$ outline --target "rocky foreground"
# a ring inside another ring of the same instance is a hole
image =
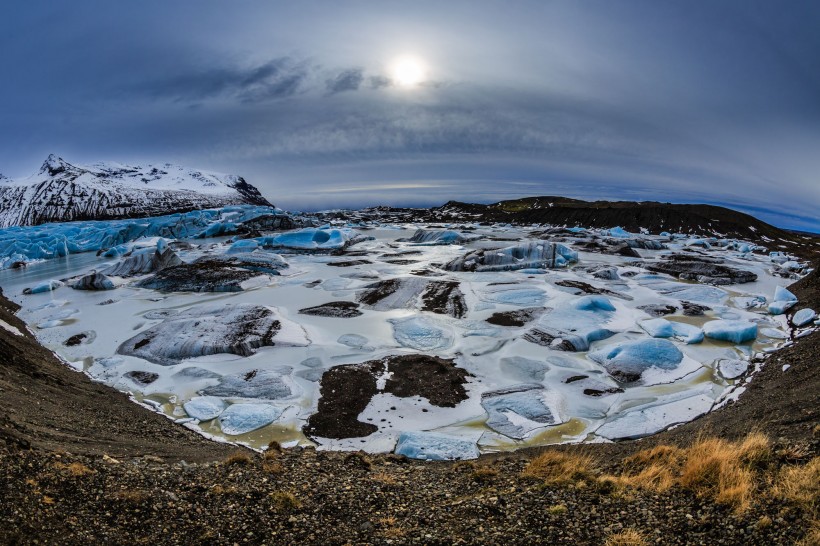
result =
[[[208,441],[158,415],[126,401],[126,397],[68,369],[34,340],[14,314],[14,304],[2,299],[0,339],[0,405],[3,409],[0,425],[0,542],[8,544],[48,543],[175,544],[603,544],[817,544],[820,428],[818,403],[820,336],[816,331],[773,355],[738,402],[689,424],[639,442],[555,447],[481,458],[473,462],[424,463],[393,455],[270,449],[263,455]],[[820,299],[820,277],[816,272],[791,287],[803,302],[816,306]],[[683,460],[681,473],[666,474],[651,462]],[[739,443],[754,428],[770,437]],[[704,435],[715,435],[724,441],[696,444]],[[645,479],[650,470],[669,480]],[[728,452],[725,462],[707,455]],[[687,474],[698,460],[694,482]]]

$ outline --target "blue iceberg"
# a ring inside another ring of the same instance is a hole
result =
[[[588,354],[589,358],[605,367],[611,375],[620,381],[629,382],[638,380],[644,371],[652,367],[667,370],[676,369],[684,357],[681,351],[671,342],[663,339],[646,339],[615,344]]]
[[[721,320],[710,321],[704,324],[703,329],[705,336],[713,339],[735,343],[741,343],[754,340],[757,336],[757,324],[748,321],[740,320]]]
[[[222,432],[227,435],[240,435],[263,427],[273,422],[282,415],[283,410],[274,406],[267,404],[245,403],[234,404],[225,409],[218,418]]]
[[[798,311],[793,315],[792,319],[792,323],[796,326],[800,327],[805,325],[809,323],[817,317],[816,313],[813,309],[805,308]]]
[[[404,432],[400,435],[395,449],[395,453],[414,459],[435,461],[448,460],[462,460],[479,458],[479,451],[475,442],[442,434],[430,432]]]

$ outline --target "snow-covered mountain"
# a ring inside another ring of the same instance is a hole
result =
[[[237,204],[272,206],[255,187],[249,184],[240,176],[199,171],[171,164],[135,166],[106,162],[85,166],[73,165],[52,154],[47,158],[38,172],[27,178],[12,180],[0,175],[0,228],[18,225],[35,225],[50,222],[79,220],[128,218],[160,215],[206,208],[214,208]]]

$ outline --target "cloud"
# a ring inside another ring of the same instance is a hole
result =
[[[327,80],[327,91],[331,94],[341,93],[341,92],[358,90],[364,80],[364,74],[362,69],[358,68],[343,70],[334,78]]]
[[[174,102],[196,102],[212,99],[231,99],[244,103],[249,103],[286,98],[298,93],[301,87],[308,77],[312,68],[307,61],[297,61],[289,57],[280,57],[255,66],[243,67],[238,66],[201,69],[186,67],[177,69],[173,77],[149,79],[127,90],[126,95],[132,98],[136,95],[158,99],[169,99]]]

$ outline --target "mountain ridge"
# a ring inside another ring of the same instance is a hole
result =
[[[38,225],[42,223],[81,220],[104,220],[152,216],[184,212],[192,210],[242,204],[272,206],[257,189],[240,176],[196,170],[170,164],[135,166],[106,162],[85,166],[72,164],[51,153],[43,163],[37,173],[25,178],[13,180],[0,176],[0,228],[21,225]]]

